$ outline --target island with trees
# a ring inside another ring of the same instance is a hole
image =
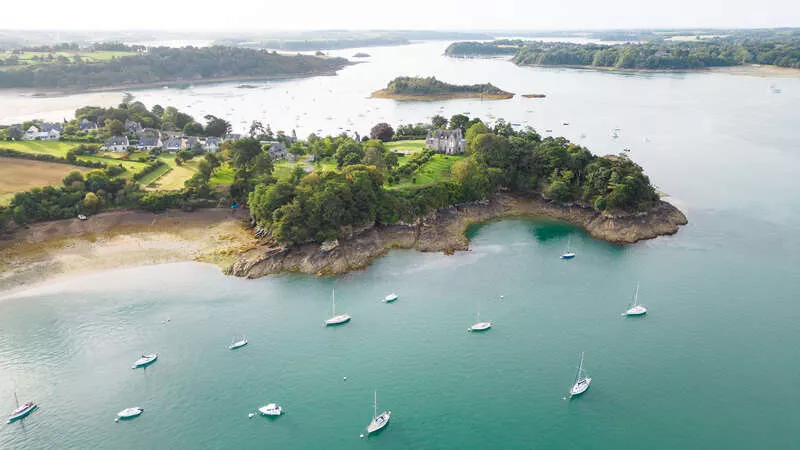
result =
[[[793,68],[800,68],[800,37],[792,36],[781,38],[757,39],[724,38],[702,39],[684,41],[656,40],[640,43],[632,43],[611,45],[513,40],[501,40],[489,42],[459,42],[451,44],[445,52],[450,56],[501,56],[513,55],[512,60],[515,64],[523,66],[555,66],[644,71],[683,71],[754,64]]]
[[[187,47],[181,48],[129,46],[121,44],[97,44],[91,50],[70,52],[60,48],[39,48],[37,52],[13,52],[7,57],[0,59],[0,88],[25,88],[67,90],[79,90],[102,89],[176,83],[194,83],[229,80],[263,79],[320,75],[330,75],[349,64],[345,58],[332,58],[303,55],[285,55],[269,51],[217,46],[203,48]]]
[[[372,98],[382,98],[399,100],[426,101],[466,98],[477,98],[489,100],[509,99],[514,97],[513,93],[506,92],[490,83],[470,85],[454,85],[439,80],[434,77],[398,77],[388,83],[387,88],[372,93]]]

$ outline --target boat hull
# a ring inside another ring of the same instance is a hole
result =
[[[158,357],[156,354],[152,354],[154,355],[147,355],[147,357],[144,357],[137,360],[132,367],[132,369],[142,368],[146,367],[150,365],[156,361]]]
[[[276,417],[282,415],[282,407],[275,404],[269,404],[258,409],[259,413],[265,416],[272,417]]]
[[[468,332],[480,332],[488,330],[492,327],[492,323],[490,322],[481,322],[475,324],[467,329]]]
[[[26,417],[32,413],[39,406],[34,403],[30,406],[18,412],[15,412],[10,415],[7,421],[8,424],[22,419]]]
[[[385,411],[373,419],[370,423],[367,428],[367,433],[372,434],[377,432],[383,429],[388,425],[391,415],[391,411]]]
[[[570,390],[570,397],[578,396],[586,392],[590,385],[592,378],[586,378],[580,382],[575,383]]]
[[[647,309],[643,307],[639,306],[636,306],[626,311],[625,315],[628,316],[641,316],[646,314],[647,313]]]
[[[395,301],[399,298],[397,295],[391,294],[393,295],[386,296],[383,300],[384,303],[391,303]]]
[[[230,351],[231,350],[235,350],[243,347],[247,345],[249,343],[246,341],[240,341],[242,342],[237,342],[229,346]]]
[[[340,315],[331,318],[325,321],[324,324],[326,326],[333,326],[342,325],[347,323],[350,322],[351,318],[349,315]]]
[[[143,413],[144,409],[139,407],[135,407],[133,408],[128,408],[119,412],[117,415],[118,418],[122,420],[135,418],[139,416]]]
[[[566,253],[561,255],[561,259],[565,259],[565,260],[569,259],[573,259],[576,255],[575,253]]]

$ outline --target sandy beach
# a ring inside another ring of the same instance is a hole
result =
[[[172,211],[156,214],[140,211],[127,210],[102,213],[83,221],[72,219],[35,224],[17,231],[8,239],[0,240],[0,294],[47,281],[97,271],[171,262],[192,261],[208,262],[223,267],[230,265],[237,255],[258,245],[248,227],[248,210],[233,212],[228,209],[217,208],[199,210],[195,212]]]

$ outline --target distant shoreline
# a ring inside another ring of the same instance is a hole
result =
[[[148,89],[152,88],[171,87],[187,85],[194,85],[249,81],[266,81],[307,78],[319,76],[333,76],[337,75],[338,70],[333,71],[265,76],[236,76],[212,78],[207,78],[195,80],[178,80],[144,83],[122,84],[102,87],[80,88],[56,89],[33,89],[29,91],[32,96],[41,98],[93,93]],[[0,88],[0,92],[13,90],[22,91],[27,88]]]
[[[767,77],[771,76],[788,77],[800,77],[800,69],[792,68],[787,68],[769,65],[754,65],[722,66],[693,69],[634,69],[598,66],[576,65],[554,65],[532,64],[514,64],[520,67],[553,68],[588,70],[593,70],[607,72],[638,73],[651,73],[655,74],[662,73],[725,73],[735,75],[754,76]]]
[[[512,93],[492,94],[487,94],[467,92],[440,94],[426,94],[422,95],[408,94],[398,94],[390,92],[386,89],[382,89],[371,94],[370,98],[389,99],[404,101],[433,101],[457,99],[468,99],[477,98],[489,100],[503,100],[512,98],[516,95]]]

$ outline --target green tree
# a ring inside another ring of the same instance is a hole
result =
[[[360,143],[348,139],[339,146],[334,156],[337,162],[337,167],[341,169],[343,166],[360,164],[364,156],[364,152]]]
[[[462,133],[466,133],[467,125],[469,121],[469,117],[463,114],[456,114],[451,117],[448,128],[452,130],[461,129]]]
[[[83,210],[90,213],[96,213],[100,208],[101,204],[100,200],[96,194],[92,192],[87,192],[82,202]]]
[[[481,122],[477,122],[469,127],[465,135],[466,145],[468,151],[473,153],[474,149],[473,148],[476,137],[482,134],[489,133],[489,129]]]
[[[73,183],[77,182],[84,183],[84,177],[82,173],[78,169],[70,172],[62,179],[62,183],[65,187],[69,187],[73,185]]]
[[[431,122],[431,123],[434,128],[443,129],[447,126],[448,122],[446,118],[442,116],[437,114],[432,117]]]
[[[121,121],[114,119],[110,120],[106,120],[104,128],[106,133],[111,136],[117,136],[122,135],[125,131],[124,125]]]
[[[223,119],[217,117],[212,115],[207,115],[203,118],[205,118],[207,122],[204,132],[206,136],[223,137],[231,133],[231,124]]]
[[[371,139],[378,140],[385,142],[391,141],[394,135],[394,129],[388,124],[383,122],[377,124],[371,129],[370,136]]]
[[[202,125],[196,122],[189,122],[184,126],[182,131],[185,136],[200,136],[203,134],[204,130]]]

